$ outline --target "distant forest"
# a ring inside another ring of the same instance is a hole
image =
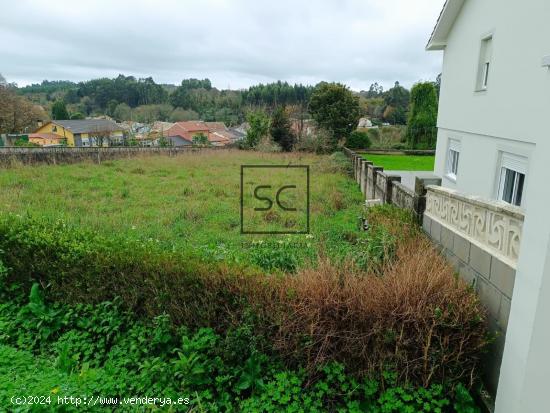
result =
[[[114,79],[104,78],[75,83],[68,81],[50,81],[46,80],[41,83],[17,88],[17,93],[30,99],[33,103],[41,105],[49,112],[53,103],[60,100],[64,101],[72,116],[81,117],[104,114],[112,117],[119,121],[128,120],[143,122],[151,122],[156,120],[169,121],[200,119],[207,121],[219,121],[234,125],[244,121],[247,110],[258,108],[269,110],[281,105],[302,107],[305,112],[313,87],[299,84],[291,85],[286,82],[279,82],[255,85],[245,90],[220,90],[213,87],[209,79],[184,79],[179,86],[155,83],[151,77],[140,79],[130,76],[120,75]]]
[[[63,100],[67,105],[70,113],[76,116],[108,115],[119,121],[128,120],[143,122],[151,122],[156,120],[171,121],[197,119],[208,121],[219,121],[234,125],[244,121],[247,110],[258,108],[272,109],[280,105],[298,107],[294,112],[307,112],[307,105],[314,87],[278,81],[274,83],[256,85],[244,90],[220,90],[213,87],[209,79],[184,79],[179,86],[155,83],[151,77],[140,79],[130,76],[120,75],[114,79],[104,78],[75,83],[68,81],[51,81],[45,80],[41,83],[18,88],[18,93],[27,97],[34,103],[42,105],[48,112],[55,100]],[[410,96],[409,91],[396,82],[394,86],[386,91],[375,82],[368,91],[359,92],[363,113],[376,121],[394,124],[406,124]]]
[[[230,125],[236,125],[245,121],[247,113],[260,108],[271,114],[278,106],[287,106],[292,117],[306,119],[310,116],[308,105],[315,87],[278,81],[273,83],[255,85],[247,89],[237,90],[220,90],[212,86],[210,79],[185,79],[178,85],[156,83],[152,78],[137,78],[120,74],[117,78],[100,78],[77,83],[69,81],[47,81],[23,87],[11,84],[1,77],[4,92],[12,100],[19,96],[21,105],[34,105],[33,114],[28,110],[24,111],[28,118],[44,118],[51,117],[54,104],[63,102],[71,118],[80,119],[91,116],[107,115],[118,121],[134,121],[146,123],[157,121],[174,121],[191,120],[220,121]],[[353,92],[359,99],[361,116],[367,116],[376,124],[388,123],[394,125],[407,125],[412,93],[395,81],[394,86],[385,91],[378,83],[373,83],[367,91]],[[432,83],[439,94],[439,77]],[[21,128],[14,123],[8,130],[14,131]],[[6,109],[6,119],[11,116]],[[30,123],[22,119],[21,124]],[[41,110],[44,115],[36,116]]]

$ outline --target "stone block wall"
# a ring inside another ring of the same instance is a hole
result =
[[[485,359],[485,383],[491,393],[496,393],[514,286],[516,267],[523,223],[523,214],[520,209],[497,202],[464,195],[449,189],[428,185],[425,211],[422,224],[424,232],[431,238],[454,268],[457,274],[475,290],[487,310],[490,330],[496,336]]]
[[[425,186],[433,183],[438,184],[441,180],[417,179],[416,190],[411,190],[400,183],[401,177],[384,172],[384,168],[374,165],[372,162],[365,159],[359,154],[345,147],[343,151],[350,160],[352,165],[353,175],[361,190],[365,197],[366,203],[370,205],[389,203],[411,210],[420,222],[424,210],[426,193]]]

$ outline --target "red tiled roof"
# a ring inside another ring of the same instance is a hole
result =
[[[181,122],[177,122],[176,125],[180,126],[180,127],[189,132],[201,132],[199,131],[209,132],[209,127],[202,121],[183,121]]]
[[[231,139],[226,136],[221,132],[217,131],[214,131],[209,135],[208,140],[211,142],[221,143],[228,144],[226,143],[231,143]]]
[[[33,133],[28,135],[29,138],[49,139],[63,140],[64,138],[56,134],[52,133]]]
[[[190,142],[192,142],[193,138],[192,133],[185,129],[177,123],[172,126],[172,127],[168,129],[163,131],[163,136],[167,137],[176,136],[180,137]]]

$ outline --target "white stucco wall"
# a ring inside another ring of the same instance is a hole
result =
[[[526,215],[498,390],[496,409],[497,413],[543,412],[550,410],[550,235],[550,70],[541,66],[542,57],[550,55],[550,0],[513,1],[509,0],[466,0],[449,36],[444,54],[442,83],[438,121],[439,127],[435,171],[443,180],[443,184],[465,193],[495,198],[498,182],[499,151],[515,153],[529,158],[522,206]],[[490,32],[493,36],[493,48],[488,88],[483,92],[475,92],[481,41]],[[449,137],[461,141],[459,169],[456,183],[445,178],[448,141]]]
[[[550,0],[530,0],[526,2],[516,2],[509,0],[467,0],[451,31],[444,55],[438,124],[439,128],[435,172],[444,179],[444,185],[469,193],[494,198],[498,181],[496,177],[500,150],[530,157],[538,142],[550,138],[548,129],[542,128],[550,116],[550,70],[541,66],[542,57],[550,55],[550,27],[547,23],[550,16]],[[489,32],[493,34],[493,54],[487,91],[475,92],[481,41]],[[459,171],[456,183],[444,178],[449,137],[460,140],[462,147]],[[523,207],[528,206],[530,173],[528,172]]]

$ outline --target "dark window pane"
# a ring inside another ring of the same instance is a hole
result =
[[[525,175],[520,173],[518,173],[517,187],[516,192],[516,196],[514,202],[515,205],[519,206],[521,205],[522,195],[524,183]]]
[[[504,182],[504,186],[502,196],[502,200],[509,203],[512,203],[515,176],[516,172],[512,170],[505,168]]]

